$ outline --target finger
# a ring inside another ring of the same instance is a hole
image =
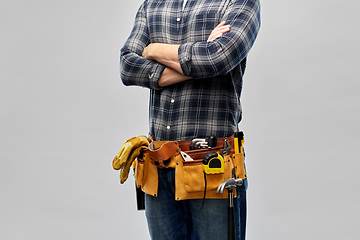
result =
[[[230,25],[227,25],[220,27],[215,30],[216,29],[213,29],[217,32],[226,32],[230,31],[231,27]]]
[[[207,40],[208,42],[213,40],[221,36],[225,33],[230,31],[231,26],[229,25],[225,25],[226,23],[227,22],[223,21],[215,27],[212,31],[210,35]]]
[[[223,26],[213,30],[211,34],[220,32],[224,33],[229,32],[231,28],[230,25],[225,25],[227,26]]]
[[[226,23],[226,21],[223,21],[217,25],[214,29],[218,29],[217,28],[225,25]]]
[[[210,35],[208,39],[209,39],[209,40],[214,38],[214,36],[218,36],[216,37],[222,36],[222,34],[223,34],[230,31],[230,27],[225,27],[224,25],[224,27],[214,30]]]
[[[224,34],[220,32],[219,33],[211,35],[207,41],[209,42],[215,40],[217,38],[222,36]]]

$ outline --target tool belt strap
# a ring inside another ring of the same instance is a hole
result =
[[[189,150],[191,142],[191,140],[179,141],[179,143],[181,150],[188,154],[193,160],[200,160],[202,161],[206,154],[210,152],[214,152],[219,151],[224,148],[224,142],[226,141],[231,145],[231,149],[228,155],[234,153],[234,137],[232,134],[232,136],[225,138],[218,138],[217,141],[216,147],[199,149],[193,150]],[[191,161],[186,161],[183,165],[191,164]]]
[[[151,142],[147,149],[143,150],[144,154],[149,154],[151,162],[151,163],[159,168],[167,168],[166,164],[169,160],[171,157],[176,156],[180,153],[181,150],[177,141],[171,141],[169,142]]]
[[[225,138],[218,138],[217,141],[216,147],[209,148],[205,148],[193,150],[190,151],[190,147],[192,140],[167,141],[152,141],[151,135],[148,136],[150,144],[147,149],[144,150],[144,154],[149,154],[151,161],[153,165],[159,168],[174,168],[176,164],[171,162],[171,157],[177,156],[181,151],[186,152],[194,161],[187,161],[183,164],[186,165],[197,164],[197,160],[202,161],[206,154],[210,152],[219,151],[224,147],[224,142],[227,141],[231,146],[231,150],[229,154],[234,154],[234,137],[233,135],[229,137]]]
[[[223,147],[225,141],[227,141],[232,145],[233,145],[234,135],[231,136],[226,138],[217,138],[217,143],[216,147],[211,148],[214,150],[219,149]],[[190,147],[192,140],[179,140],[181,141],[176,141],[178,142],[181,149],[186,152],[190,150]],[[194,151],[198,151],[196,150],[191,150]]]

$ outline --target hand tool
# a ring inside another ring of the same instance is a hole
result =
[[[242,179],[229,178],[231,179],[224,180],[218,187],[216,192],[222,194],[225,188],[226,189],[228,190],[229,199],[228,216],[228,240],[235,240],[235,231],[234,214],[233,195],[233,190],[236,186],[240,186],[244,183]]]
[[[190,145],[190,150],[193,150],[207,148],[211,148],[216,147],[217,142],[217,138],[213,135],[208,138],[209,139],[201,138],[197,138],[193,139]]]
[[[215,152],[211,152],[207,154],[206,155],[203,159],[202,164],[203,162],[203,169],[204,173],[209,174],[217,174],[224,173],[224,161],[223,157],[219,154]]]
[[[137,210],[145,210],[145,193],[141,190],[141,186],[138,188],[136,185],[136,181],[135,184],[136,192],[137,206]]]
[[[184,161],[192,161],[193,159],[186,153],[182,151],[180,153]]]
[[[135,180],[136,197],[137,203],[137,209],[138,211],[143,210],[145,210],[145,193],[141,190],[141,186],[139,187],[137,187],[137,184]],[[143,149],[141,149],[140,152],[139,156],[137,158],[138,161],[143,161],[144,157]],[[133,162],[133,169],[135,175],[135,162]]]
[[[217,143],[217,138],[214,136],[210,136],[208,139],[208,147],[211,148],[216,147]]]
[[[204,194],[202,204],[200,208],[201,210],[203,207],[206,196],[207,182],[207,177],[206,179],[207,174],[223,174],[224,172],[224,160],[222,156],[216,152],[210,152],[206,154],[202,161],[203,166],[204,178],[205,185],[204,190]]]
[[[238,139],[239,135],[239,132],[235,132],[234,137],[234,146],[235,154],[238,154],[239,152],[239,137]]]
[[[229,154],[231,150],[231,144],[226,140],[225,139],[223,147],[224,148],[220,149],[221,154],[224,155],[224,156]]]
[[[206,148],[208,147],[208,143],[205,138],[196,138],[191,141],[190,150],[193,150],[202,148]]]
[[[242,131],[238,132],[237,131],[234,135],[234,143],[235,153],[243,153],[244,137],[244,135]]]

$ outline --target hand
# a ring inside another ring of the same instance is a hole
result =
[[[231,26],[229,25],[224,25],[227,23],[224,21],[219,24],[219,25],[214,28],[207,40],[207,42],[213,41],[214,40],[219,37],[220,37],[225,33],[230,31]]]
[[[155,48],[157,43],[152,43],[150,44],[144,48],[143,52],[142,53],[142,57],[149,60],[153,60],[152,56],[151,58],[152,55],[151,55],[153,52]]]

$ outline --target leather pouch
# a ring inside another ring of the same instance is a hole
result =
[[[175,179],[176,182],[175,187],[175,200],[196,199],[202,199],[204,195],[205,185],[204,174],[201,160],[187,161],[183,161],[182,156],[176,156]],[[233,165],[230,156],[225,156],[224,174],[207,174],[206,177],[207,184],[206,193],[206,198],[210,198],[214,199],[221,198],[228,198],[227,190],[222,194],[217,194],[216,191],[221,182],[226,179],[231,178],[231,170]]]
[[[186,191],[189,192],[204,192],[205,186],[205,181],[202,163],[200,160],[198,164],[186,165],[183,166],[184,176],[184,186]],[[207,188],[206,189],[207,191],[217,189],[217,188],[221,182],[225,180],[224,175],[225,174],[206,174],[206,184]]]
[[[138,188],[142,185],[142,181],[144,172],[144,163],[143,159],[141,162],[138,158],[136,161],[135,159],[135,171],[134,176],[137,188]]]
[[[141,186],[142,191],[148,194],[156,197],[158,192],[158,175],[157,168],[151,164],[151,160],[150,159],[149,154],[144,154],[144,160],[142,161],[137,160],[135,167],[135,173],[134,177],[138,188],[139,187]]]
[[[244,164],[244,154],[242,153],[235,153],[237,154],[233,154],[232,156],[235,167],[235,172],[236,178],[238,178],[245,179],[247,176]]]

